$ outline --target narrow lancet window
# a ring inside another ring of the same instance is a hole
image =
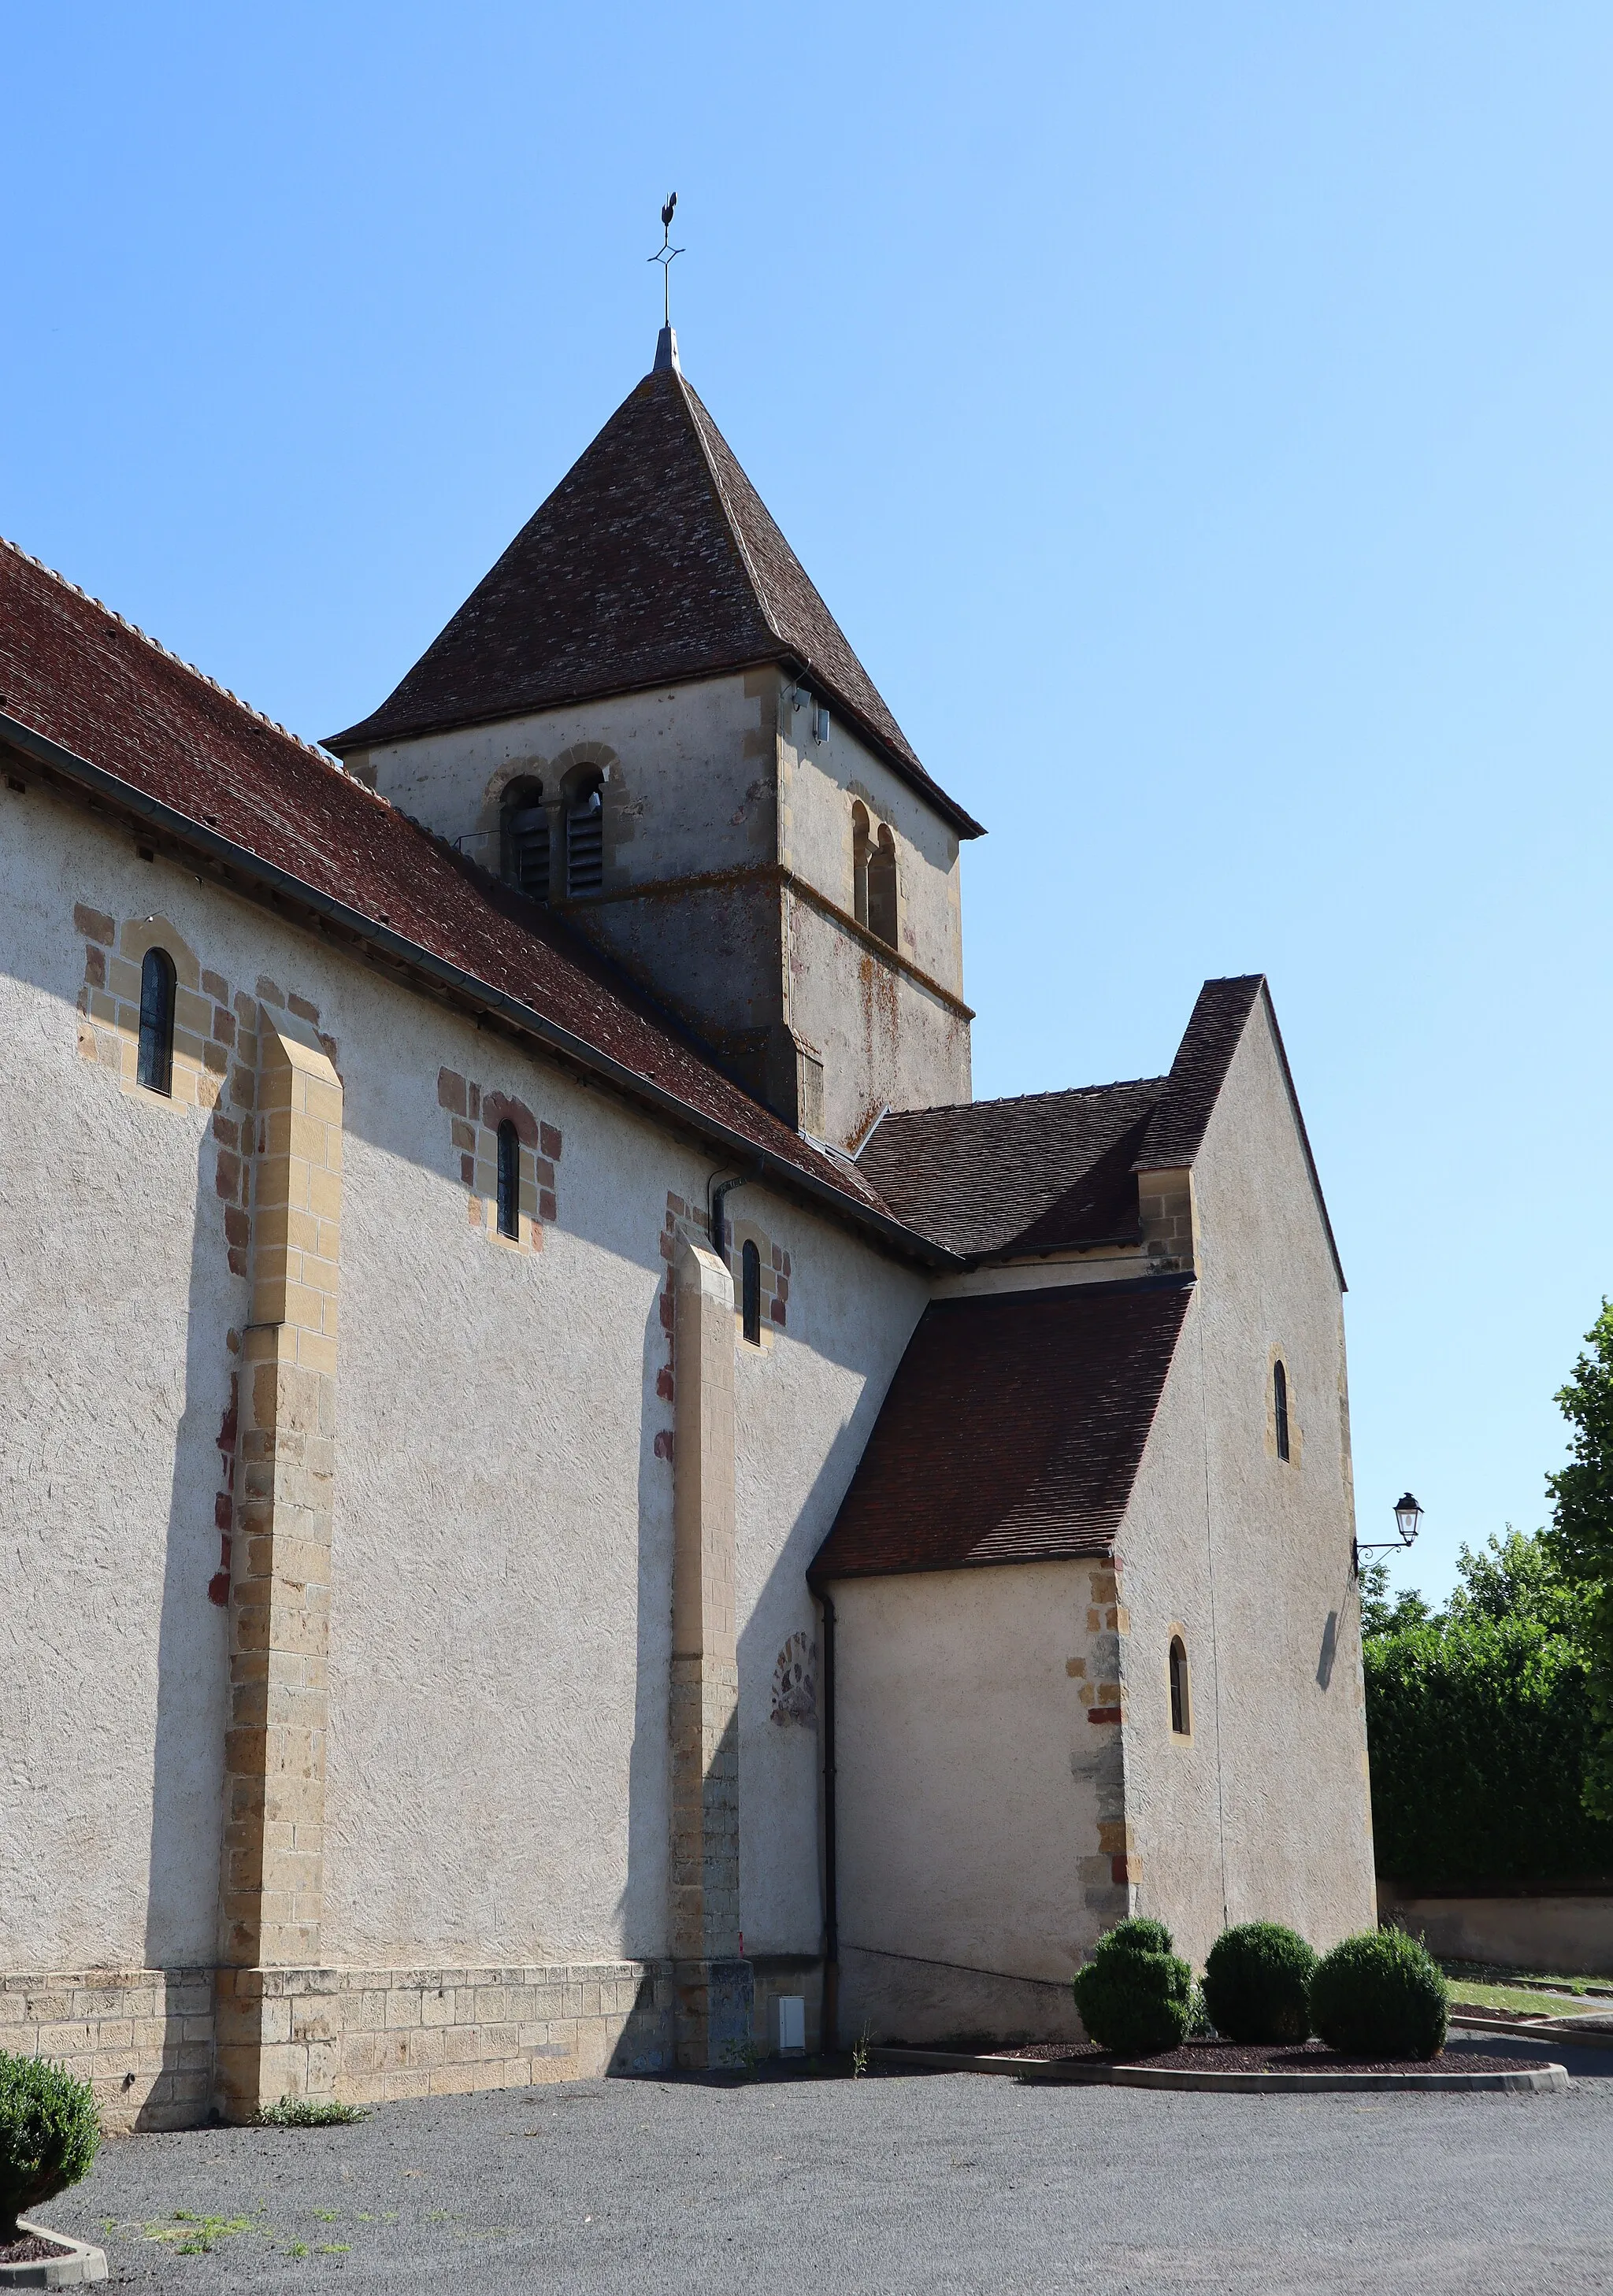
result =
[[[1184,1643],[1180,1636],[1173,1636],[1169,1651],[1169,1680],[1172,1730],[1174,1734],[1186,1736],[1190,1734],[1191,1724],[1188,1663]]]
[[[1290,1436],[1287,1374],[1283,1364],[1280,1358],[1274,1363],[1272,1376],[1276,1447],[1279,1458],[1285,1462],[1290,1460]]]
[[[861,802],[857,800],[852,807],[853,914],[857,922],[866,927],[869,921],[869,864],[872,847],[868,813]]]
[[[897,945],[897,885],[895,853],[893,834],[888,825],[882,824],[868,858],[867,874],[867,925],[873,934],[893,949]]]
[[[143,960],[137,1069],[139,1085],[165,1095],[171,1095],[176,974],[173,962],[163,949],[152,946]]]
[[[516,1124],[507,1119],[499,1125],[498,1132],[498,1224],[499,1232],[507,1238],[519,1239],[520,1144]]]
[[[759,1248],[753,1241],[745,1241],[742,1250],[742,1328],[745,1340],[753,1345],[759,1345],[761,1335],[761,1267]]]

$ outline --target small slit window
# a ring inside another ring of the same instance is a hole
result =
[[[506,881],[525,895],[538,900],[547,900],[549,887],[549,822],[539,783],[526,780],[511,785],[501,800],[502,872]]]
[[[603,819],[601,790],[597,782],[574,797],[567,812],[567,892],[572,898],[599,892],[603,884]]]
[[[1180,1636],[1172,1636],[1169,1650],[1169,1687],[1172,1731],[1173,1734],[1187,1736],[1190,1734],[1191,1722],[1188,1660],[1184,1643]]]
[[[741,1297],[743,1337],[751,1344],[759,1346],[761,1336],[761,1263],[759,1248],[753,1241],[747,1240],[743,1246],[741,1259]]]
[[[1280,1358],[1273,1364],[1272,1381],[1276,1449],[1280,1460],[1289,1461],[1291,1455],[1287,1372]]]
[[[516,1125],[507,1119],[498,1128],[498,1225],[499,1233],[508,1238],[519,1239],[520,1144]]]
[[[173,962],[165,951],[156,946],[148,949],[143,960],[137,1069],[139,1085],[165,1095],[171,1095],[176,972]]]

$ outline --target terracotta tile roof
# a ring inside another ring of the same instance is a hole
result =
[[[1138,1170],[1178,1168],[1190,1166],[1200,1147],[1211,1113],[1247,1020],[1265,986],[1263,975],[1220,978],[1204,983],[1137,1157]]]
[[[1157,1078],[1103,1086],[889,1113],[878,1124],[858,1158],[858,1168],[899,1217],[961,1256],[1027,1256],[1140,1233],[1134,1164],[1165,1085]]]
[[[1123,1515],[1190,1296],[1190,1283],[1171,1279],[1125,1285],[1083,1285],[934,1301],[914,1331],[835,1521],[807,1574],[814,1587],[839,1579],[1099,1554],[1107,1552]]]
[[[791,663],[837,706],[966,838],[983,833],[978,824],[932,780],[694,390],[670,365],[642,380],[390,697],[369,717],[329,741],[342,752],[442,728],[769,662]]]
[[[849,1210],[895,1227],[872,1185],[847,1164],[818,1152],[725,1075],[697,1040],[544,908],[505,887],[300,741],[12,545],[0,540],[0,715],[22,729],[9,738],[26,753],[29,734],[111,777],[118,789],[169,809],[169,832],[188,836],[216,863],[240,858],[244,882],[259,864],[345,922],[380,929],[371,938],[407,964],[415,954],[518,1008],[563,1052],[568,1044],[613,1066],[625,1083],[687,1111],[695,1123],[748,1144]]]

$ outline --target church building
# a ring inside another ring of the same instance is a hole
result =
[[[928,774],[683,373],[670,328],[653,367],[389,698],[318,748],[271,722],[17,547],[0,544],[0,1198],[4,1198],[0,1496],[0,2046],[60,2058],[94,2079],[110,2127],[245,2118],[284,2095],[367,2101],[725,2063],[858,2039],[1077,2036],[1069,1981],[1101,1932],[1127,1912],[1162,1916],[1197,1961],[1229,1920],[1283,1919],[1322,1948],[1375,1920],[1339,1262],[1268,988],[1260,976],[1206,981],[1162,1074],[1001,1101],[972,1099],[959,856],[982,826]]]

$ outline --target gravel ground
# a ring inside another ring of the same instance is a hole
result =
[[[367,2123],[325,2131],[213,2130],[110,2141],[86,2184],[42,2211],[47,2221],[105,2246],[114,2285],[147,2292],[416,2291],[586,2291],[605,2296],[896,2296],[1062,2290],[1158,2296],[1158,2291],[1414,2292],[1606,2291],[1613,2283],[1613,2051],[1560,2050],[1576,2079],[1568,2095],[1221,2096],[1033,2086],[971,2074],[766,2079],[737,2086],[621,2080],[382,2107]],[[238,2223],[203,2254],[149,2235],[183,2211]],[[1536,2062],[1551,2051],[1519,2042],[1512,2054]]]

